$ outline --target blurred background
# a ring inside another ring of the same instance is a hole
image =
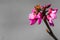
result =
[[[29,13],[31,13],[32,8],[37,4],[41,4],[42,5],[50,3],[53,5],[50,7],[54,8],[58,8],[57,17],[58,18],[54,20],[54,22],[55,26],[50,28],[54,31],[53,32],[58,39],[60,40],[60,26],[59,28],[60,24],[60,12],[59,14],[60,8],[60,0],[0,0],[0,40],[54,40],[46,31],[46,26],[42,20],[42,22],[39,26],[36,22],[36,24],[31,26],[30,24],[29,26],[29,22],[28,17]]]

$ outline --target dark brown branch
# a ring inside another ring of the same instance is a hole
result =
[[[52,36],[55,40],[58,40],[54,34],[53,33],[46,20],[44,18],[44,21],[49,31],[47,31],[51,37]]]

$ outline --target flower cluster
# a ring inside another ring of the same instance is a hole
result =
[[[58,9],[55,8],[54,10],[53,8],[49,8],[51,6],[51,4],[48,4],[49,5],[41,6],[41,5],[37,5],[32,9],[32,12],[29,14],[30,25],[32,25],[35,24],[37,22],[38,24],[40,24],[43,18],[45,17],[47,21],[48,21],[51,26],[54,26],[53,20],[56,19],[57,16],[56,15]],[[43,15],[45,13],[44,17]],[[47,11],[46,10],[47,9]],[[49,8],[49,9],[48,8]],[[47,13],[47,14],[46,14]]]

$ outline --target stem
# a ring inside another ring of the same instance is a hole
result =
[[[49,31],[47,31],[49,34],[50,35],[56,40],[58,40],[54,34],[53,33],[46,20],[44,19],[43,19]]]

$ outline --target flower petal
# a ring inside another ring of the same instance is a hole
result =
[[[54,23],[53,22],[48,24],[50,24],[50,26],[54,26]]]
[[[35,19],[36,17],[36,15],[32,13],[30,14],[29,15],[29,19]]]
[[[33,10],[32,8],[32,13],[35,13],[36,11],[35,7]]]
[[[30,25],[31,25],[35,24],[37,20],[32,19],[34,20],[30,19]]]
[[[37,18],[41,18],[42,14],[40,11],[37,16]]]
[[[41,21],[42,21],[40,17],[37,21],[39,25],[40,23],[41,25]]]
[[[50,15],[52,19],[56,19],[57,18],[56,14],[50,14]]]

